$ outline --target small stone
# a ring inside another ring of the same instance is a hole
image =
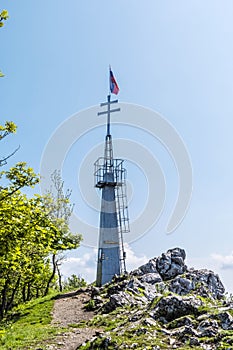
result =
[[[199,340],[195,337],[190,337],[190,342],[188,343],[192,346],[196,346],[200,345],[200,344]]]
[[[95,334],[97,337],[103,335],[105,333],[102,331],[96,331]]]
[[[147,318],[143,320],[143,324],[147,326],[155,326],[156,325],[156,321],[154,319],[150,318]]]
[[[171,339],[170,337],[169,342],[171,346],[175,344],[176,343],[176,339],[172,338]]]
[[[91,290],[91,297],[94,298],[92,297],[100,295],[100,289],[98,287],[94,287],[94,285]]]

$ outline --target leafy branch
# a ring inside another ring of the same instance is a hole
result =
[[[4,25],[4,21],[5,21],[9,18],[8,11],[4,9],[0,14],[0,27],[3,27]],[[4,75],[0,70],[0,77],[4,77]]]

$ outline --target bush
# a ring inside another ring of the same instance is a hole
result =
[[[79,276],[77,276],[74,274],[73,273],[70,277],[69,276],[65,282],[63,282],[63,290],[68,291],[70,291],[81,288],[86,286],[87,284],[85,280]]]

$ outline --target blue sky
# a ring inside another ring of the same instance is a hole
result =
[[[162,147],[145,136],[141,136],[139,131],[117,127],[113,131],[113,137],[129,138],[136,141],[140,138],[162,164],[167,184],[167,196],[164,213],[161,219],[151,231],[128,247],[132,266],[175,246],[182,246],[187,252],[189,265],[214,269],[223,280],[229,291],[233,291],[232,273],[233,267],[233,237],[232,233],[233,215],[232,155],[233,143],[232,133],[233,121],[233,23],[232,19],[233,3],[229,0],[190,0],[160,1],[154,0],[142,2],[130,1],[68,1],[56,0],[32,2],[22,1],[1,1],[1,7],[9,10],[10,18],[0,32],[1,48],[0,68],[7,76],[0,81],[1,111],[2,120],[14,120],[18,126],[18,135],[9,137],[2,145],[2,155],[6,154],[20,144],[20,149],[8,165],[24,160],[38,171],[43,150],[55,129],[71,115],[104,101],[108,90],[108,65],[111,64],[120,88],[119,101],[138,104],[159,112],[173,125],[185,143],[191,159],[193,170],[193,195],[189,210],[182,223],[173,234],[167,236],[164,229],[176,192],[177,180],[171,160]],[[87,211],[76,182],[78,168],[89,148],[103,140],[105,130],[100,128],[91,136],[76,144],[67,160],[64,176],[65,183],[74,190],[72,198],[76,205],[77,212],[84,216]],[[72,262],[64,273],[71,270],[92,278],[95,267],[95,255],[91,249],[83,247],[70,257]],[[138,193],[140,177],[134,177],[133,165],[128,164],[130,181],[134,184],[135,199],[132,203],[131,213],[138,212],[136,202],[140,202]]]

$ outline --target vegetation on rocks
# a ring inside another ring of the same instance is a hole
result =
[[[233,300],[226,297],[223,285],[218,276],[211,271],[190,269],[185,264],[185,251],[179,248],[174,248],[156,258],[152,259],[146,264],[127,275],[115,278],[112,282],[100,288],[92,287],[90,304],[97,314],[89,323],[90,327],[96,326],[102,327],[103,332],[82,344],[77,348],[82,350],[93,349],[193,349],[233,349],[233,319],[232,314]]]

